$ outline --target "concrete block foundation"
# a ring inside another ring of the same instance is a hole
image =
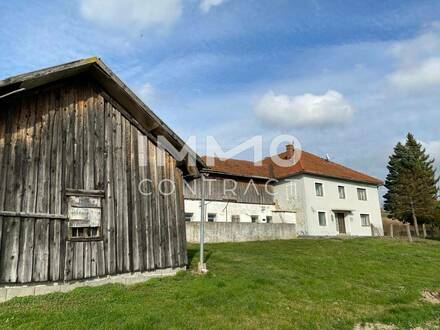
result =
[[[0,287],[0,303],[4,302],[16,297],[43,295],[58,292],[68,292],[79,287],[92,287],[106,284],[119,283],[126,285],[131,285],[143,282],[153,278],[176,275],[176,273],[186,269],[183,267],[178,268],[173,268],[161,269],[149,272],[139,272],[115,275],[96,278],[81,281],[63,282],[57,282],[42,284],[16,285],[5,285]]]

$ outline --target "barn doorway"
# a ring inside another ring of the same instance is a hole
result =
[[[336,213],[335,214],[337,225],[337,229],[338,227],[339,234],[346,234],[346,233],[345,214],[340,212]]]

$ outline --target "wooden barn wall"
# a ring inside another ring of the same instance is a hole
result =
[[[214,201],[233,200],[239,203],[266,204],[269,205],[274,204],[273,193],[273,188],[269,183],[266,188],[266,182],[256,181],[250,182],[250,180],[237,179],[220,177],[221,176],[210,176],[206,179],[205,194],[205,199]],[[188,199],[201,199],[201,180],[197,179],[189,182],[186,182],[184,186],[184,196]],[[233,189],[234,185],[232,181],[236,182],[235,196],[229,189]]]
[[[0,218],[0,283],[22,283],[81,279],[102,275],[183,266],[187,263],[185,228],[183,213],[183,186],[182,173],[176,166],[176,161],[166,152],[158,149],[155,144],[115,108],[116,104],[112,101],[93,84],[85,81],[74,81],[17,97],[0,103],[0,211],[4,214]],[[101,227],[102,239],[76,241],[67,239],[68,223],[62,216],[67,214],[66,193],[67,189],[99,190],[104,192]],[[34,215],[28,218],[5,214],[4,211],[23,212]],[[159,193],[159,182],[163,179],[169,179],[160,189],[173,192],[165,195]],[[165,166],[158,166],[158,157],[163,157]],[[139,185],[145,193],[139,192]]]

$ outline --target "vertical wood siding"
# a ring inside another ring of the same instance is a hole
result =
[[[116,108],[116,104],[100,91],[98,86],[86,81],[77,80],[0,102],[0,211],[47,214],[48,218],[0,216],[0,283],[22,283],[81,279],[103,275],[181,266],[187,263],[185,226],[183,212],[183,183],[181,170],[177,168],[175,159],[167,152],[160,149]],[[68,229],[66,220],[53,218],[49,215],[67,215],[66,189],[97,190],[104,191],[101,229],[102,239],[90,241],[75,241],[67,239]],[[163,166],[158,166],[161,158]]]

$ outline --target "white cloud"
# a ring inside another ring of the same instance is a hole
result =
[[[406,68],[400,69],[395,72],[389,76],[391,83],[398,87],[402,89],[411,90],[421,90],[433,87],[440,85],[440,56],[435,58],[430,58],[422,62],[418,63]]]
[[[126,31],[137,32],[145,29],[158,27],[165,28],[170,26],[181,16],[182,10],[182,0],[88,0],[80,0],[80,7],[81,13],[85,18],[102,26],[118,29]]]
[[[228,0],[201,0],[200,3],[200,8],[203,12],[207,13],[213,7],[218,6]]]
[[[387,77],[392,85],[404,90],[412,91],[431,90],[432,88],[440,86],[440,26],[434,23],[430,28],[414,38],[395,43],[391,47],[391,53],[397,61],[397,69]]]
[[[340,125],[346,123],[353,115],[354,109],[341,93],[331,90],[322,95],[316,95],[307,93],[299,96],[290,96],[281,94],[277,95],[272,91],[267,92],[257,103],[254,110],[258,118],[272,126],[281,128],[298,127],[322,127]]]
[[[439,168],[440,166],[440,140],[432,140],[434,141],[426,142],[421,142],[423,146],[426,150],[429,155],[435,160],[435,167]]]
[[[156,91],[152,84],[148,83],[146,83],[140,87],[137,91],[137,93],[140,97],[140,98],[146,102],[152,101],[150,100],[153,99],[156,93]]]

